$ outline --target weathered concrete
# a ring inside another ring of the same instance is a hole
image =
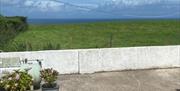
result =
[[[75,75],[60,75],[59,79],[58,81],[60,85],[60,90],[58,91],[176,91],[176,89],[180,89],[180,68],[175,68],[177,69],[166,69],[146,70],[129,71],[117,72],[113,72],[97,73],[93,74]]]
[[[180,67],[180,46],[178,45],[176,46],[157,46],[137,47],[116,48],[109,48],[91,49],[87,49],[67,50],[56,50],[42,51],[22,52],[16,52],[0,53],[0,58],[15,57],[19,57],[22,59],[28,58],[29,59],[43,59],[42,66],[44,68],[53,68],[57,70],[62,74],[79,73],[92,73],[102,71],[113,71],[118,70],[139,69],[159,68]]]
[[[90,49],[88,50],[80,50],[79,53],[79,59],[80,73],[92,73],[97,71],[101,71],[102,69],[102,65],[101,67],[102,60],[100,59],[101,55],[100,57],[100,51],[96,49]]]
[[[43,60],[42,63],[42,67],[45,68],[53,68],[60,72],[62,74],[78,73],[78,51],[70,50],[63,50],[61,51],[57,50],[55,51],[40,51],[24,52],[16,52],[4,53],[0,53],[0,58],[16,57],[20,57],[22,59],[28,58],[26,59],[31,60],[41,59]]]
[[[80,69],[80,73],[92,73],[100,71],[108,71],[121,70],[136,69],[140,69],[159,68],[178,67],[180,67],[180,46],[153,46],[149,47],[136,47],[118,48],[111,48],[93,49],[83,50],[79,50],[79,57]]]

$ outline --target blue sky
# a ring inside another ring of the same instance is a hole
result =
[[[65,19],[76,18],[123,18],[180,18],[180,0],[0,0],[0,13],[4,15],[11,16],[18,15],[22,16],[26,16],[30,18],[61,18]]]

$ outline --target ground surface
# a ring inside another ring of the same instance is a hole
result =
[[[180,68],[175,68],[177,69],[167,69],[149,70],[129,71],[117,72],[113,72],[97,73],[93,74],[77,75],[60,75],[58,82],[59,82],[60,86],[60,91],[176,91],[176,89],[180,89]]]
[[[133,21],[116,21],[108,22],[88,23],[76,24],[72,24],[40,25],[30,25],[28,31],[23,32],[18,35],[4,47],[7,47],[2,49],[5,51],[18,51],[33,50],[37,51],[38,50],[59,49],[70,49],[99,48],[120,47],[144,46],[165,45],[176,45],[180,44],[180,20],[135,20]]]

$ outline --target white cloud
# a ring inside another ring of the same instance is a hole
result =
[[[46,11],[59,11],[64,4],[59,2],[57,2],[54,0],[0,0],[0,4],[1,3],[4,5],[13,5],[19,7],[19,6],[22,7],[26,7],[24,8],[28,7],[31,7],[31,9],[43,11],[45,12]]]
[[[34,1],[30,0],[26,1],[24,3],[25,6],[32,6],[34,3]]]
[[[175,3],[179,2],[180,4],[180,0],[96,0],[102,3],[100,4],[98,3],[94,4],[96,3],[91,4],[93,3],[80,3],[78,0],[77,3],[68,3],[64,2],[66,3],[62,2],[66,0],[0,0],[0,3],[5,4],[24,7],[30,7],[31,11],[33,8],[33,10],[37,10],[45,12],[46,11],[60,11],[65,6],[71,7],[67,9],[74,9],[88,11],[95,9],[101,8],[103,9],[107,8],[106,9],[114,8],[117,9],[115,8],[132,7],[142,5],[152,4],[166,2],[171,3],[171,2]]]
[[[98,8],[98,5],[96,4],[88,4],[84,3],[82,4],[74,4],[74,5],[83,7],[92,8],[93,9],[94,8]]]
[[[119,5],[130,6],[134,6],[143,5],[150,4],[161,3],[164,2],[162,3],[166,2],[170,3],[173,2],[171,3],[176,2],[174,3],[180,2],[180,0],[107,0],[106,4],[110,3],[109,4]]]
[[[158,3],[162,0],[111,0],[109,1],[113,1],[111,2],[117,5],[120,5],[133,6],[141,5],[146,4]]]
[[[131,17],[164,17],[175,16],[179,14],[180,13],[176,13],[179,12],[178,9],[180,4],[180,0],[106,0],[106,2],[102,4],[101,5],[99,9],[99,10],[104,11],[107,13],[110,12],[119,15]]]
[[[47,4],[48,8],[50,8],[52,10],[57,11],[61,10],[61,7],[65,5],[63,3],[55,2],[52,1]]]
[[[37,1],[31,0],[26,0],[24,3],[25,6],[28,6],[39,10],[44,12],[47,11],[59,11],[61,8],[61,6],[65,5],[62,3],[51,0],[41,1],[43,0],[35,0]]]
[[[98,7],[98,5],[94,4],[82,3],[84,4],[78,3],[80,2],[76,3],[68,3],[64,2],[61,0],[0,0],[0,3],[5,4],[3,5],[12,4],[15,6],[22,7],[26,8],[27,6],[30,10],[30,11],[34,10],[38,11],[37,10],[45,12],[48,11],[54,12],[59,11],[65,7],[63,6],[68,6],[68,9],[78,10],[89,11],[92,9],[94,9]]]
[[[73,4],[73,8],[74,7],[78,10],[86,11],[90,11],[99,7],[99,5],[95,4],[90,4],[82,3],[80,4]]]
[[[58,11],[62,8],[60,7],[64,5],[65,4],[57,2],[50,0],[48,0],[44,1],[40,0],[38,1],[34,1],[33,4],[31,2],[30,2],[26,4],[30,4],[28,5],[32,4],[31,6],[36,8],[42,11]]]

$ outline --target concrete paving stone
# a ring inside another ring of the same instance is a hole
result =
[[[128,71],[106,72],[90,74],[82,74],[60,75],[58,78],[58,84],[60,84],[60,90],[58,91],[175,91],[179,89],[180,89],[180,68],[174,68],[172,69],[162,69],[144,70]]]

